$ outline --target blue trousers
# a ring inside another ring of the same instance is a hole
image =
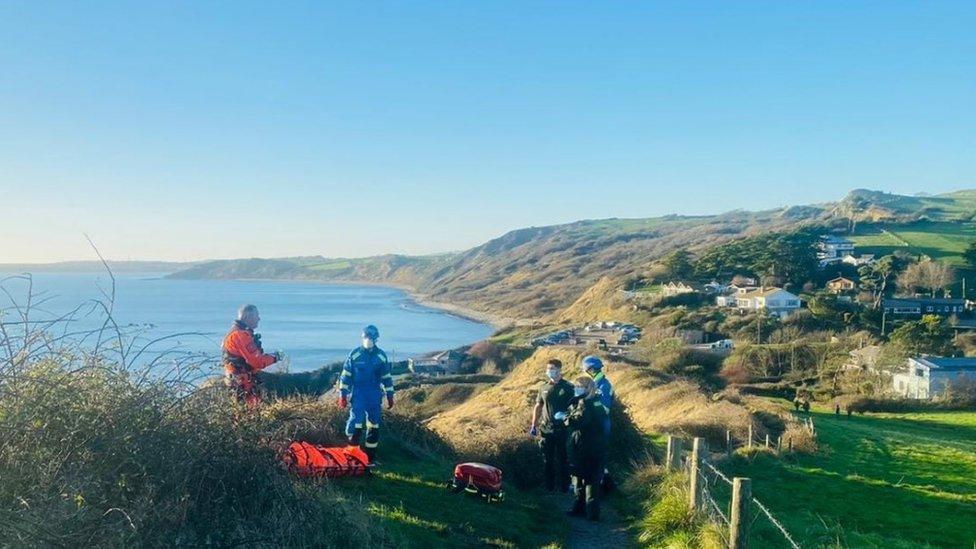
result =
[[[352,439],[353,444],[360,444],[359,438],[364,429],[366,433],[366,447],[375,447],[381,420],[381,404],[382,396],[379,392],[375,396],[371,394],[357,395],[354,391],[350,404],[350,411],[346,426],[346,434]]]

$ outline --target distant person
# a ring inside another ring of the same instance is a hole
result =
[[[351,403],[351,407],[346,427],[346,434],[351,445],[360,445],[373,465],[378,444],[381,421],[381,404],[385,392],[388,409],[392,409],[394,405],[394,389],[390,363],[385,352],[375,345],[379,337],[378,328],[370,324],[362,330],[362,345],[351,351],[343,366],[339,381],[340,398],[337,405],[343,410]]]
[[[600,494],[608,442],[605,421],[608,414],[597,392],[597,387],[592,378],[587,376],[580,376],[574,380],[574,398],[570,406],[566,421],[568,432],[568,457],[573,480],[575,496],[573,505],[568,512],[569,516],[584,517],[596,521],[600,516]]]
[[[260,334],[253,333],[260,323],[259,311],[254,304],[242,305],[238,311],[237,318],[222,343],[222,360],[227,384],[236,391],[237,398],[252,407],[258,405],[260,401],[255,378],[257,372],[281,360],[280,353],[268,354],[264,353],[261,342]]]
[[[611,419],[610,415],[614,401],[614,394],[612,384],[605,375],[604,371],[604,365],[601,359],[596,356],[590,355],[582,358],[582,368],[585,373],[592,378],[596,387],[596,393],[600,400],[606,412],[604,422],[605,436],[609,444],[611,429]],[[614,483],[608,469],[605,469],[601,478],[601,482],[606,491],[612,491]]]
[[[839,404],[840,403],[836,404],[835,405],[835,414],[838,418],[840,416],[841,412],[841,408]]]
[[[574,396],[573,385],[562,377],[562,362],[557,359],[550,359],[546,366],[546,375],[547,385],[540,390],[532,415],[530,434],[533,438],[541,434],[540,445],[543,454],[545,486],[548,491],[553,492],[558,488],[563,493],[568,491],[570,481],[567,456],[567,434],[565,420],[569,405]]]

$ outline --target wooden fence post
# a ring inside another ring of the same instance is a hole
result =
[[[793,452],[793,445],[792,436],[789,436],[788,439],[788,453],[792,454]]]
[[[668,470],[680,470],[681,466],[681,453],[682,447],[681,439],[673,435],[668,435],[666,461],[665,465]]]
[[[765,436],[765,448],[768,450],[770,447],[770,435],[767,433]]]
[[[731,456],[733,451],[733,443],[731,430],[727,430],[727,437],[726,435],[727,442],[727,453],[730,457]]]
[[[748,547],[748,531],[751,520],[749,516],[749,505],[751,501],[751,480],[748,478],[734,477],[733,482],[730,516],[729,549],[744,549]]]
[[[747,448],[751,449],[753,446],[753,427],[751,423],[748,427],[748,439]]]
[[[701,509],[701,493],[700,474],[699,470],[704,449],[704,439],[700,437],[695,437],[693,441],[693,446],[690,458],[690,466],[689,501],[692,511],[696,512]]]

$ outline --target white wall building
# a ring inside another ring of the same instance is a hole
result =
[[[771,314],[784,318],[801,307],[800,297],[777,287],[770,288],[762,288],[742,294],[736,294],[736,307],[742,311],[755,311],[764,310]]]
[[[895,373],[893,377],[893,388],[895,393],[908,398],[919,399],[929,399],[942,395],[948,386],[954,383],[962,383],[971,384],[976,383],[976,358],[971,357],[959,358],[933,357],[909,358],[906,371]]]

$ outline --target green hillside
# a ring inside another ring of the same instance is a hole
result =
[[[855,234],[849,236],[857,248],[858,252],[880,255],[903,251],[916,255],[926,255],[932,258],[956,264],[963,264],[961,255],[971,241],[976,240],[976,224],[966,221],[916,221],[908,223],[883,223],[857,226]]]
[[[814,455],[801,455],[791,461],[779,460],[760,453],[751,458],[738,457],[722,468],[729,474],[752,478],[755,493],[806,546],[883,547],[965,547],[976,543],[976,418],[975,412],[911,413],[846,417],[824,412],[813,412],[819,449]],[[778,533],[763,525],[755,536],[771,547],[782,544]]]

